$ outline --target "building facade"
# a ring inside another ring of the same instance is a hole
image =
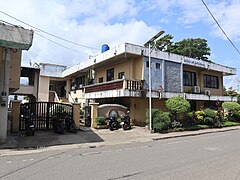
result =
[[[151,70],[152,89],[151,93],[152,101],[152,108],[158,108],[167,111],[165,101],[170,98],[176,96],[182,96],[190,102],[192,110],[197,110],[201,107],[213,107],[216,101],[237,101],[235,97],[224,96],[223,81],[224,76],[236,74],[236,69],[211,62],[194,59],[162,51],[153,50],[151,54],[151,64],[149,64],[149,54],[147,47],[126,43],[108,50],[77,65],[67,69],[62,69],[62,72],[56,77],[45,76],[48,78],[48,85],[55,80],[62,81],[55,86],[62,90],[61,97],[70,102],[76,101],[80,102],[83,106],[88,105],[90,101],[101,104],[119,104],[129,108],[133,123],[139,125],[146,125],[146,112],[149,107],[149,65]]]

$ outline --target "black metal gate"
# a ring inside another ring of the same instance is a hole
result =
[[[52,117],[56,116],[63,119],[67,116],[69,116],[73,119],[73,106],[70,104],[59,103],[53,102],[37,102],[33,103],[29,103],[21,104],[20,107],[20,119],[19,130],[25,130],[25,121],[26,117],[27,117],[31,118],[37,130],[47,130],[52,129],[52,126],[50,122]]]

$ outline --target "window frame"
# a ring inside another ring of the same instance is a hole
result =
[[[183,85],[186,86],[196,86],[197,84],[197,77],[196,72],[188,71],[183,71]],[[188,78],[185,78],[185,75],[188,74]]]
[[[155,67],[155,68],[160,70],[161,68],[161,63],[156,62]]]
[[[124,70],[123,72],[119,72],[118,75],[118,79],[123,79],[124,76],[125,78],[125,75]]]
[[[114,68],[110,68],[112,69],[108,69],[106,72],[106,80],[107,82],[110,81],[114,80]]]
[[[203,74],[203,81],[204,87],[209,88],[219,89],[219,77],[217,76],[207,74]]]
[[[101,77],[98,79],[98,83],[103,83],[103,77]]]

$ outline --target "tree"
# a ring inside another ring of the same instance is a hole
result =
[[[169,52],[173,53],[178,54],[192,58],[195,58],[201,60],[209,60],[207,56],[211,55],[210,54],[210,48],[208,47],[207,40],[199,38],[193,39],[195,38],[191,38],[187,39],[183,39],[183,40],[170,45],[168,47],[166,51]]]
[[[164,51],[168,49],[168,47],[172,45],[173,43],[172,38],[173,40],[173,36],[169,34],[168,34],[164,36],[163,37],[156,41],[156,49],[161,50],[159,51]]]

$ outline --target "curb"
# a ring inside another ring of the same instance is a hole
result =
[[[169,136],[161,137],[155,137],[151,139],[154,141],[156,141],[165,139],[169,139],[182,137],[195,136],[206,134],[216,133],[221,132],[225,132],[229,131],[238,130],[240,129],[240,127],[235,127],[237,128],[222,129],[217,129],[213,131],[197,132],[190,133],[186,134],[181,134]]]

